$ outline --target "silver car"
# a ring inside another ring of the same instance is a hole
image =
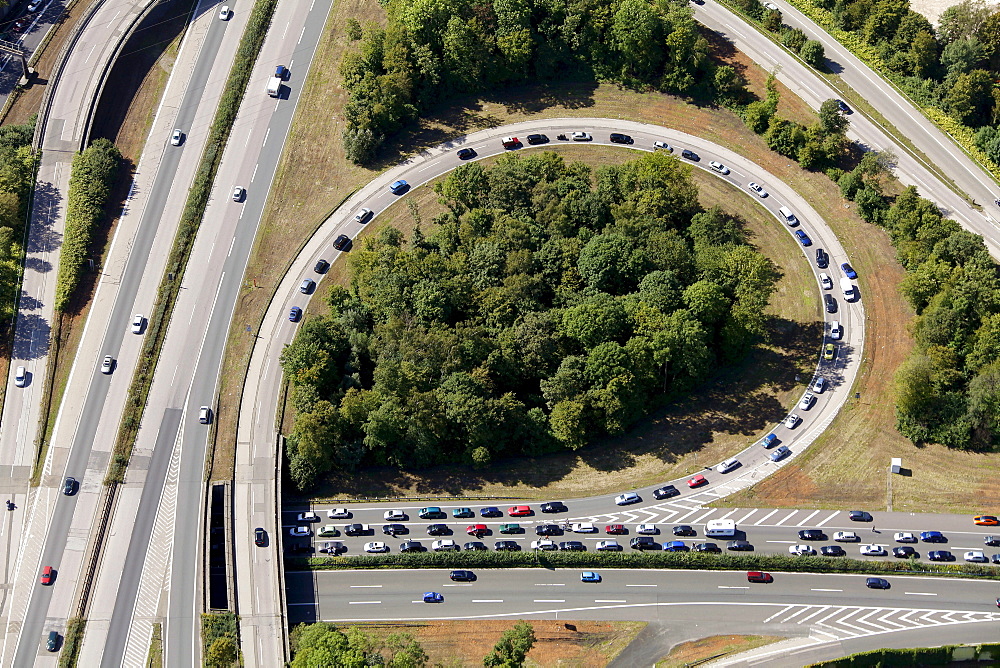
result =
[[[108,355],[103,358],[101,366],[101,373],[106,374],[111,374],[113,369],[114,364],[114,360],[112,356]]]

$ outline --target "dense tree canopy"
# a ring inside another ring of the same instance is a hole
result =
[[[460,167],[435,187],[448,210],[426,237],[419,229],[408,242],[395,228],[385,228],[350,255],[350,288],[333,291],[330,316],[308,319],[282,357],[283,368],[294,384],[293,401],[298,413],[288,447],[290,476],[303,488],[327,470],[370,464],[418,467],[453,461],[484,465],[497,457],[579,447],[597,435],[621,433],[651,409],[690,389],[720,363],[740,360],[763,330],[765,308],[775,280],[772,264],[745,242],[740,222],[715,209],[702,211],[687,166],[667,154],[651,154],[622,165],[592,169],[580,163],[567,164],[553,152],[528,156],[504,155],[491,167],[476,163]]]
[[[294,668],[369,668],[373,666],[384,666],[388,668],[422,668],[428,664],[428,657],[422,646],[408,633],[396,633],[380,638],[357,627],[349,627],[345,633],[328,623],[301,624],[291,631],[290,640],[293,656],[290,666]]]

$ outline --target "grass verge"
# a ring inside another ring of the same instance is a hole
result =
[[[63,647],[59,659],[59,668],[72,668],[76,666],[86,624],[86,620],[79,617],[73,617],[68,620],[64,640]]]
[[[809,664],[807,668],[883,667],[898,666],[902,667],[917,666],[952,665],[996,665],[996,657],[1000,652],[1000,643],[974,645],[948,645],[933,647],[900,649],[886,648],[852,654],[835,660]],[[987,663],[978,664],[979,660]]]
[[[125,415],[122,420],[105,484],[122,482],[141,419],[158,358],[193,243],[202,220],[216,172],[246,88],[253,66],[266,35],[277,0],[257,0],[239,47],[206,142],[199,167],[190,189],[153,309],[135,373],[129,389]]]
[[[162,668],[163,664],[162,632],[162,623],[153,623],[152,627],[152,632],[149,651],[146,663],[146,668]]]
[[[654,668],[685,668],[696,665],[731,654],[743,652],[784,640],[784,637],[776,636],[741,635],[716,635],[693,641],[683,642],[673,647],[668,655],[657,661]]]
[[[620,552],[614,553],[521,551],[515,552],[465,551],[366,555],[347,557],[320,557],[286,558],[286,570],[339,570],[395,568],[459,569],[466,568],[603,568],[756,571],[815,573],[853,573],[862,574],[955,576],[1000,580],[1000,571],[988,564],[962,563],[925,563],[914,560],[886,561],[864,561],[859,559],[756,554],[716,554],[692,552]]]

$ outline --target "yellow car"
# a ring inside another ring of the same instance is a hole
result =
[[[835,347],[833,343],[828,343],[825,347],[823,356],[825,360],[832,360],[835,355]]]

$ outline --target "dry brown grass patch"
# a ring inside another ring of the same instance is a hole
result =
[[[674,647],[668,655],[656,663],[656,668],[683,668],[711,658],[723,655],[746,651],[786,639],[777,636],[738,635],[719,635],[682,643]]]

